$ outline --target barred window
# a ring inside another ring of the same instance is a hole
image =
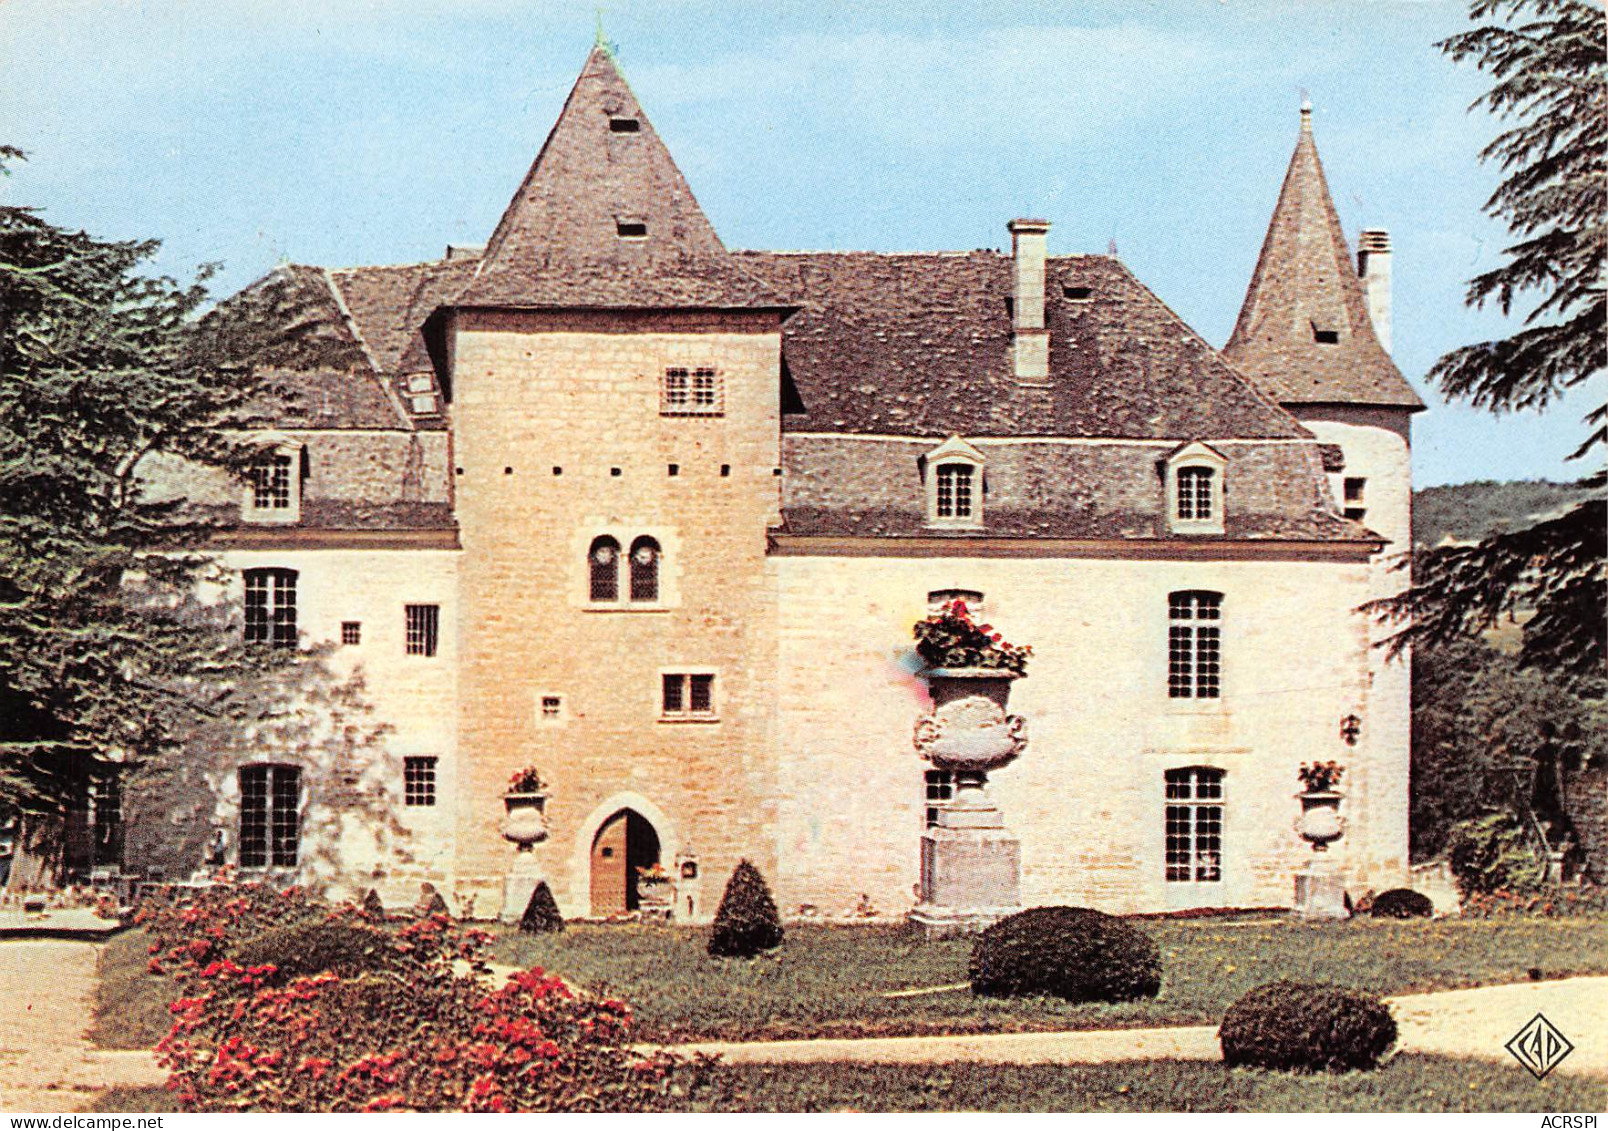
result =
[[[1176,478],[1177,502],[1177,517],[1181,520],[1210,521],[1213,517],[1213,490],[1215,473],[1213,469],[1202,467],[1185,467],[1178,470]]]
[[[286,454],[276,454],[253,464],[247,472],[252,491],[252,506],[258,510],[288,510],[292,504],[292,457]]]
[[[405,652],[410,655],[433,656],[437,655],[439,622],[439,606],[432,604],[410,604],[405,606]]]
[[[588,552],[589,578],[589,594],[591,602],[612,602],[619,599],[619,563],[620,549],[618,541],[607,535],[594,539]]]
[[[665,370],[661,385],[660,409],[661,415],[721,415],[723,411],[723,386],[719,372],[714,367],[672,367]]]
[[[346,645],[357,645],[361,643],[361,623],[354,621],[342,621],[341,626],[341,644]]]
[[[973,517],[974,482],[975,468],[969,464],[947,463],[936,468],[936,493],[935,514],[938,519],[968,519]]]
[[[297,641],[297,570],[271,568],[244,570],[245,593],[244,608],[245,619],[244,638],[247,643],[267,644],[277,647],[294,647]]]
[[[241,768],[238,775],[240,790],[240,814],[239,861],[241,867],[294,867],[298,862],[299,843],[300,771],[297,767],[278,765],[254,765]]]
[[[953,771],[943,770],[926,770],[924,777],[924,827],[930,829],[937,826],[940,806],[953,798],[955,777]]]
[[[661,555],[659,545],[655,539],[643,535],[633,542],[630,557],[630,600],[640,602],[656,602],[659,598],[659,565]]]
[[[404,758],[404,803],[410,807],[432,807],[436,805],[436,774],[438,758],[432,756],[409,756]]]
[[[1169,697],[1176,699],[1216,699],[1221,697],[1222,660],[1221,642],[1222,594],[1204,591],[1181,591],[1169,594],[1169,653],[1168,686]]]
[[[1168,882],[1219,882],[1222,878],[1222,850],[1224,804],[1223,771],[1205,766],[1165,771],[1165,877]]]
[[[714,685],[715,675],[707,673],[667,673],[662,676],[661,716],[665,718],[715,718]]]

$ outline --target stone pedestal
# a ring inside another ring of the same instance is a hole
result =
[[[502,910],[499,917],[502,923],[519,923],[537,886],[544,877],[543,871],[535,854],[528,852],[516,853],[511,869],[505,874]]]
[[[1351,916],[1345,904],[1346,893],[1343,879],[1323,862],[1314,860],[1295,876],[1294,916],[1305,921],[1323,921],[1344,920]]]
[[[940,811],[940,826],[930,830],[921,838],[921,903],[910,913],[909,920],[931,938],[976,931],[1020,910],[1020,841],[1001,825],[998,810],[993,810],[994,824],[947,827],[942,823],[953,811]],[[962,819],[975,819],[979,814],[967,813]]]

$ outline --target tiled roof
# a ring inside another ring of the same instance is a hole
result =
[[[784,324],[784,366],[803,404],[783,418],[787,431],[980,436],[1029,435],[1190,439],[1308,436],[1305,428],[1235,370],[1114,258],[1102,256],[1051,258],[1048,263],[1046,317],[1050,338],[1049,388],[1023,387],[1012,374],[1011,259],[995,251],[960,254],[740,253],[739,259],[799,301],[801,309]]]
[[[252,319],[263,329],[270,319],[274,324],[251,361],[268,375],[277,395],[255,408],[276,426],[290,428],[361,429],[407,427],[406,420],[388,396],[364,346],[348,318],[328,272],[316,267],[292,265],[280,268],[221,304],[213,316],[226,323],[229,318]]]
[[[927,526],[921,462],[928,445],[837,436],[788,436],[784,444],[783,534],[822,536],[956,538],[994,537],[1201,541],[1201,537],[1171,534],[1165,517],[1164,462],[1169,449],[1161,445],[1130,443],[1078,444],[1026,441],[983,445],[985,485],[981,528],[948,530]],[[1225,533],[1216,539],[1352,541],[1376,538],[1367,528],[1337,515],[1323,483],[1319,447],[1314,441],[1224,444],[1226,502]]]
[[[489,241],[478,272],[457,301],[464,306],[783,308],[788,302],[741,268],[725,249],[605,47],[592,50],[560,116]]]
[[[1310,114],[1303,110],[1302,127],[1240,315],[1222,355],[1284,403],[1342,403],[1423,408],[1423,402],[1410,387],[1376,337],[1367,308],[1363,284],[1355,272],[1310,129]],[[1319,331],[1335,335],[1333,343],[1317,341]]]
[[[418,324],[409,322],[411,302],[424,276],[434,268],[435,264],[410,264],[396,266],[362,267],[331,270],[330,274],[363,339],[381,372],[389,373],[395,370]]]

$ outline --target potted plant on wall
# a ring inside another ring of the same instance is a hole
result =
[[[1315,853],[1327,851],[1329,844],[1339,838],[1344,830],[1344,821],[1338,811],[1343,795],[1336,789],[1345,770],[1335,761],[1304,763],[1297,773],[1304,790],[1297,796],[1302,806],[1302,814],[1296,825],[1297,832],[1312,845]]]
[[[528,766],[513,774],[510,778],[503,798],[506,814],[502,824],[502,836],[516,844],[521,852],[530,851],[533,845],[546,837],[545,803],[549,795],[547,784],[534,766]]]

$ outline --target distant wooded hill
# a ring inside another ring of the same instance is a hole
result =
[[[1414,492],[1412,521],[1415,542],[1420,545],[1436,546],[1448,537],[1459,542],[1473,542],[1499,531],[1520,529],[1562,512],[1591,493],[1574,484],[1537,480],[1533,481],[1481,481],[1455,485],[1423,488]]]

